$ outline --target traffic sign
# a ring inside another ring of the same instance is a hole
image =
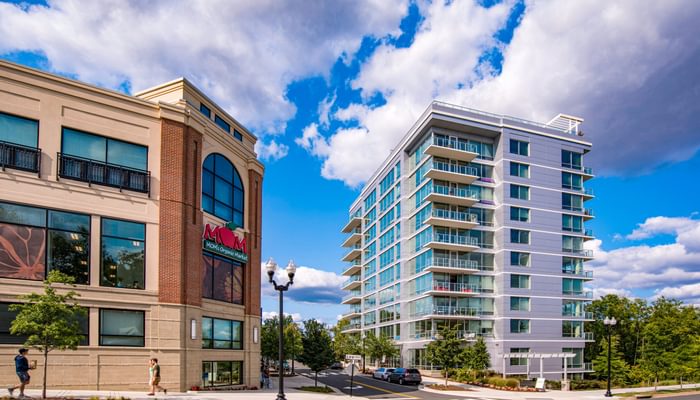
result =
[[[360,355],[346,355],[345,357],[346,361],[360,361],[362,358],[362,356]]]

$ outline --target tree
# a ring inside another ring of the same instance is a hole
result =
[[[291,372],[293,376],[295,373],[295,359],[301,355],[303,351],[302,335],[298,326],[296,323],[292,323],[288,324],[285,323],[285,352],[290,358],[292,363],[291,368]]]
[[[279,336],[279,320],[278,315],[263,321],[261,332],[261,353],[262,357],[268,360],[278,360]],[[290,335],[294,335],[291,330],[287,329],[290,325],[295,325],[291,316],[285,315],[284,319],[285,329],[284,335],[285,343],[285,347],[283,353],[283,359],[287,360],[287,354],[300,354],[299,347],[292,348],[292,343],[295,343],[295,339]],[[283,372],[283,365],[278,368]],[[296,342],[298,345],[298,338]]]
[[[473,345],[466,348],[465,347],[465,351],[468,352],[468,360],[466,364],[468,368],[479,371],[487,370],[490,366],[490,355],[487,348],[483,337],[479,337]]]
[[[448,382],[449,370],[455,368],[464,357],[464,351],[462,347],[462,340],[458,338],[457,332],[456,328],[444,327],[437,338],[426,346],[426,360],[432,364],[441,366],[445,375],[445,385],[447,386]]]
[[[76,350],[83,337],[79,319],[86,317],[86,311],[73,300],[79,296],[75,291],[70,290],[62,294],[57,292],[53,284],[64,284],[73,286],[74,278],[52,269],[44,283],[44,294],[31,293],[17,297],[24,303],[11,305],[9,310],[19,312],[11,324],[10,334],[28,336],[25,345],[39,350],[43,355],[44,362],[43,369],[42,398],[46,398],[48,355],[52,350]]]
[[[304,331],[302,335],[302,341],[303,351],[299,360],[311,369],[315,374],[315,386],[317,386],[317,380],[318,372],[328,368],[335,360],[332,345],[332,340],[325,326],[313,318],[304,322]]]
[[[392,339],[382,335],[378,336],[371,332],[367,334],[365,341],[365,354],[376,362],[383,362],[380,360],[393,358],[399,354],[399,350],[395,345]]]
[[[623,356],[619,348],[619,338],[613,334],[611,342],[611,355],[610,359],[611,363],[611,380],[614,385],[623,385],[627,382],[630,371],[630,367],[625,361]],[[601,341],[602,350],[593,361],[593,368],[600,380],[607,379],[608,373],[607,337]]]
[[[333,337],[333,348],[335,359],[335,361],[340,361],[344,360],[346,355],[351,354],[362,354],[362,345],[358,335],[348,334],[344,332],[349,324],[349,320],[340,320],[335,326],[331,328],[331,333]]]

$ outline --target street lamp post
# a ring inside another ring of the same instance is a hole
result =
[[[606,317],[603,322],[606,327],[607,331],[608,346],[607,373],[607,390],[604,397],[612,397],[611,388],[611,334],[612,328],[617,322],[614,317],[610,318]]]
[[[277,398],[277,400],[286,400],[284,389],[284,369],[283,365],[284,349],[284,324],[283,301],[283,292],[288,290],[289,286],[293,284],[293,280],[296,270],[296,266],[293,261],[290,261],[286,268],[289,280],[285,285],[278,285],[273,278],[277,268],[276,262],[271,257],[266,265],[266,271],[269,278],[269,282],[273,284],[274,290],[279,291],[279,342],[278,357],[279,387]]]

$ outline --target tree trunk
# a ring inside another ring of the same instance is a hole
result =
[[[293,354],[292,356],[292,360],[291,358],[292,363],[291,374],[293,377],[295,374],[295,359]]]
[[[315,371],[315,387],[319,386],[317,385],[317,381],[318,371]]]
[[[44,348],[44,357],[43,376],[42,395],[42,399],[46,399],[47,378],[47,367],[48,353],[48,349]]]
[[[448,383],[448,369],[445,369],[445,387],[447,387]]]

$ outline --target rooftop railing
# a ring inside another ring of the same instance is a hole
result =
[[[0,166],[3,171],[8,168],[32,172],[39,172],[41,156],[41,149],[2,141],[0,141]]]
[[[150,193],[150,172],[146,171],[103,162],[80,157],[58,153],[59,177],[86,182],[90,184],[96,184],[145,193]]]

